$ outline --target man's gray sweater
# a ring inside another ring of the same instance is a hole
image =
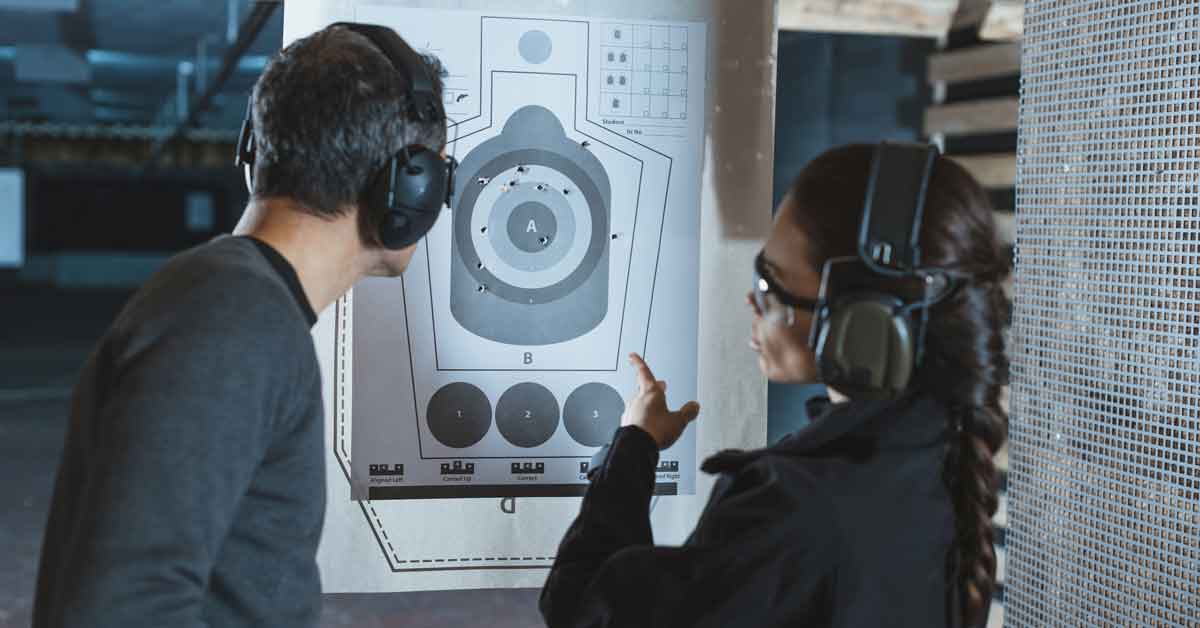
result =
[[[315,556],[324,516],[323,412],[319,370],[309,330],[314,318],[292,269],[271,247],[249,238],[225,237],[176,256],[133,297],[89,359],[74,393],[65,450],[59,469],[44,542],[34,613],[34,628],[76,627],[173,628],[268,626],[295,628],[316,625],[320,605],[320,582]]]

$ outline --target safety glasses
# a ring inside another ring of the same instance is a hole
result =
[[[783,289],[772,276],[766,263],[765,256],[761,252],[755,257],[752,296],[759,311],[765,314],[777,305],[789,308],[788,316],[789,324],[793,324],[796,310],[806,310],[812,312],[816,312],[822,302],[818,299],[812,299],[796,296]]]

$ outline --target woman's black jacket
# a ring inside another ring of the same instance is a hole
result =
[[[765,450],[722,452],[704,462],[704,471],[721,474],[697,526],[682,547],[654,546],[650,522],[650,501],[659,451],[649,435],[635,426],[619,429],[593,476],[580,513],[564,537],[541,596],[540,607],[549,627],[630,627],[915,626],[926,628],[958,625],[946,572],[955,527],[952,505],[943,482],[943,465],[949,433],[947,414],[938,402],[924,398],[889,402],[859,401],[833,405],[809,425]]]

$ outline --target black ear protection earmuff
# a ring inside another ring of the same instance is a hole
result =
[[[952,293],[958,282],[942,269],[920,267],[919,235],[928,185],[939,152],[935,146],[885,142],[875,149],[861,223],[857,256],[828,260],[823,270],[819,303],[810,334],[810,344],[815,350],[821,381],[852,398],[894,398],[906,389],[916,368],[921,364],[929,309]]]
[[[388,249],[401,249],[416,243],[432,229],[443,207],[451,204],[457,163],[453,157],[443,157],[440,153],[422,145],[408,145],[396,152],[370,179],[360,198],[361,210],[378,219],[376,227],[379,242]],[[347,28],[367,38],[387,57],[395,70],[403,75],[409,85],[406,96],[410,117],[423,122],[445,122],[446,118],[443,107],[434,89],[434,82],[427,62],[390,28],[376,25],[343,22],[332,25]],[[253,171],[256,155],[256,148],[253,121],[253,96],[251,96],[235,155],[235,165],[244,169],[247,188],[253,194]]]

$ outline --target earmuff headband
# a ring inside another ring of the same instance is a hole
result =
[[[425,59],[420,55],[390,28],[378,25],[348,22],[339,22],[332,25],[344,27],[365,37],[384,53],[398,73],[404,76],[409,86],[408,93],[414,117],[420,120],[432,120],[441,115],[432,77]]]
[[[921,228],[928,185],[939,150],[933,145],[890,142],[883,142],[875,149],[860,227],[858,252],[863,261],[884,275],[892,271],[911,273],[920,267],[919,233]]]

